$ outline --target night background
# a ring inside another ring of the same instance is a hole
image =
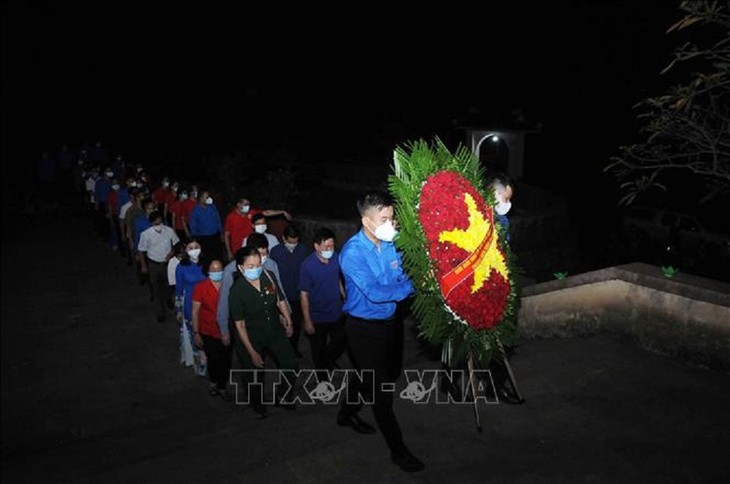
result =
[[[635,255],[606,259],[600,253],[611,253],[624,210],[618,207],[619,194],[614,176],[602,171],[621,146],[641,141],[635,103],[687,78],[686,68],[659,75],[671,59],[672,50],[688,39],[686,32],[667,34],[665,30],[682,16],[674,2],[589,2],[559,1],[545,4],[519,3],[492,5],[480,13],[454,8],[442,10],[419,9],[407,15],[389,10],[356,10],[334,14],[321,9],[280,12],[275,7],[249,10],[135,8],[119,6],[71,7],[54,5],[6,7],[4,19],[4,195],[6,204],[26,198],[40,152],[55,153],[64,142],[72,149],[99,141],[112,154],[122,154],[126,160],[143,164],[158,179],[165,175],[222,190],[226,212],[236,190],[259,198],[276,170],[289,169],[291,184],[273,192],[295,194],[258,201],[285,207],[294,213],[350,219],[355,192],[340,197],[321,185],[321,179],[337,178],[338,164],[366,167],[362,171],[384,181],[394,148],[414,139],[440,137],[452,149],[464,141],[463,125],[511,126],[517,113],[537,132],[526,135],[524,175],[518,182],[515,208],[522,211],[545,204],[531,189],[567,201],[567,215],[580,253],[564,264],[573,273],[630,261]],[[727,198],[700,206],[705,190],[702,184],[681,174],[669,180],[669,193],[651,192],[635,202],[693,213],[715,232],[730,233],[723,216]],[[238,176],[220,159],[238,155]],[[707,275],[724,278],[724,269]],[[363,190],[373,184],[363,176]]]
[[[664,178],[668,191],[648,190],[634,204],[685,213],[699,220],[715,242],[681,249],[677,239],[632,232],[615,176],[603,171],[622,146],[643,141],[635,104],[690,79],[691,61],[662,75],[675,49],[686,41],[701,42],[710,30],[666,31],[683,16],[678,0],[608,1],[555,0],[551,2],[489,2],[474,6],[411,4],[247,4],[234,8],[106,2],[83,6],[54,2],[12,2],[2,7],[2,381],[2,473],[7,482],[151,482],[414,482],[388,462],[388,450],[378,434],[369,440],[336,423],[334,409],[324,405],[288,412],[272,405],[270,419],[258,423],[243,403],[222,402],[203,388],[209,383],[180,364],[181,329],[173,310],[156,320],[149,278],[104,235],[105,220],[67,181],[44,194],[38,168],[42,153],[56,154],[64,143],[74,150],[100,142],[112,156],[143,165],[155,183],[165,178],[210,189],[222,218],[245,196],[256,206],[286,209],[303,228],[303,243],[310,247],[311,228],[325,225],[335,230],[338,251],[346,241],[341,234],[360,223],[354,202],[364,191],[385,187],[395,148],[414,140],[440,138],[452,151],[465,141],[465,126],[526,129],[523,176],[516,179],[508,234],[522,274],[511,274],[521,290],[518,315],[538,322],[521,326],[516,345],[507,349],[528,405],[492,405],[484,412],[484,433],[474,431],[472,408],[423,406],[396,409],[409,445],[427,464],[427,482],[718,482],[730,472],[723,450],[728,441],[727,325],[730,243],[727,193],[705,202],[707,181],[681,170]],[[419,337],[416,317],[406,315],[403,368],[440,368],[441,349]],[[301,335],[301,368],[312,368],[310,346]],[[279,236],[286,223],[282,215],[268,218],[269,232]],[[679,276],[664,271],[663,265],[678,266]],[[493,161],[505,156],[496,144]]]

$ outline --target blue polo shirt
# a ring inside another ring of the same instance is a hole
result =
[[[222,226],[220,217],[215,205],[208,205],[202,206],[198,203],[192,210],[190,214],[190,219],[189,223],[192,236],[207,236],[214,235],[218,233],[222,233]]]
[[[95,201],[102,203],[107,203],[109,194],[112,189],[111,186],[111,181],[105,177],[101,177],[96,181],[95,188]]]
[[[403,270],[401,258],[392,242],[380,242],[380,247],[368,239],[362,228],[358,233],[351,237],[344,246],[339,257],[339,262],[345,281],[346,298],[343,310],[352,316],[365,319],[388,319],[394,316],[398,302],[406,298],[413,293],[413,284]]]
[[[182,263],[177,266],[176,271],[176,284],[175,288],[177,297],[183,297],[184,302],[183,309],[184,318],[188,321],[192,321],[192,294],[195,287],[201,281],[206,280],[201,268],[198,264],[191,262],[185,265]]]
[[[327,263],[323,263],[317,256],[316,252],[312,252],[301,264],[299,283],[299,290],[308,293],[310,308],[310,314],[312,321],[316,323],[337,321],[341,317],[343,304],[340,292],[340,268],[338,260],[334,255]]]
[[[134,245],[135,251],[139,244],[140,237],[142,232],[151,227],[152,225],[149,221],[149,217],[146,213],[142,213],[134,219]]]
[[[306,249],[302,243],[299,243],[291,253],[284,244],[278,244],[270,250],[270,257],[277,263],[284,291],[290,302],[299,301],[299,287],[300,269],[301,265],[310,252]]]

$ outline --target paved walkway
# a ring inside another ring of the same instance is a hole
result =
[[[178,364],[177,333],[175,323],[157,324],[146,289],[137,285],[132,273],[122,260],[96,239],[85,219],[38,217],[3,222],[18,235],[2,242],[2,473],[7,482],[222,482],[434,482],[554,483],[559,482],[724,482],[730,474],[730,377],[655,355],[606,337],[522,342],[513,363],[528,404],[521,406],[491,405],[482,412],[484,433],[476,433],[471,408],[457,405],[417,404],[396,398],[396,408],[408,446],[426,463],[426,471],[409,476],[390,463],[381,435],[362,436],[334,424],[336,409],[322,405],[300,407],[295,413],[273,408],[269,419],[257,421],[246,407],[227,404],[206,394],[206,382]],[[405,358],[407,368],[435,368],[439,364],[423,354],[414,338],[408,333]],[[370,410],[362,415],[373,422]]]

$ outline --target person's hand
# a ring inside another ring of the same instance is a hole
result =
[[[314,326],[312,322],[304,322],[303,328],[306,335],[311,335],[315,334],[315,330]]]
[[[285,331],[287,338],[291,337],[293,334],[293,327],[291,323],[288,323],[284,325]]]
[[[263,368],[264,366],[264,361],[260,355],[259,353],[254,350],[252,350],[249,354],[252,363],[255,367],[259,368]]]
[[[222,343],[226,346],[230,346],[230,335],[222,335],[221,338]]]
[[[292,216],[286,211],[284,211],[282,212],[285,218],[289,221],[293,220],[292,219]]]
[[[227,252],[227,256],[229,261],[233,259],[233,254],[229,249]]]
[[[203,348],[203,343],[201,335],[199,333],[195,333],[194,336],[194,342],[195,346],[199,348]]]
[[[179,312],[176,312],[176,319],[179,324],[182,324],[183,322],[183,314],[181,311],[177,311]]]

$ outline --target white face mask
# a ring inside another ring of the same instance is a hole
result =
[[[250,205],[242,205],[240,208],[240,212],[246,214],[244,213],[248,213],[250,209]]]
[[[321,257],[325,259],[330,259],[332,258],[334,254],[334,250],[324,250],[320,252]]]
[[[389,220],[377,227],[373,234],[380,240],[387,242],[392,242],[397,232],[393,225]]]
[[[254,230],[255,228],[255,232],[261,234],[265,233],[267,229],[267,225],[266,224],[263,224],[259,225],[255,225]]]
[[[165,181],[163,181],[162,186],[165,188],[169,187],[169,182]]]
[[[182,193],[181,195],[180,193],[180,200],[184,200],[188,199],[188,195],[186,193]]]
[[[299,243],[284,243],[285,247],[291,252],[293,252],[298,244]]]
[[[511,208],[511,202],[502,202],[500,201],[494,208],[497,214],[502,215],[506,215],[509,211]]]
[[[211,197],[207,197],[205,200],[205,203],[208,205],[212,205],[213,203],[213,199]]]
[[[163,226],[161,225],[154,225],[154,230],[159,233],[161,233],[163,229]]]
[[[114,174],[113,172],[108,172],[110,171],[106,172],[106,176],[110,178],[111,178],[115,175]]]
[[[201,251],[201,249],[197,248],[199,249],[192,249],[187,251],[188,254],[190,258],[193,262],[197,262],[199,258]]]
[[[262,255],[261,258],[261,263],[263,264],[268,260],[268,256],[266,255]]]

